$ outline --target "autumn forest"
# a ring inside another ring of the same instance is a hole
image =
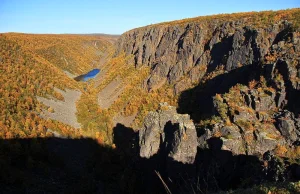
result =
[[[96,193],[168,193],[296,193],[300,191],[300,110],[300,69],[299,61],[300,51],[300,8],[286,10],[213,15],[156,24],[130,30],[121,35],[91,34],[40,34],[0,33],[0,185],[5,193]],[[94,69],[99,73],[89,80],[75,79]]]

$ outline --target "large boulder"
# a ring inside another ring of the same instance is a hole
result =
[[[139,130],[140,143],[139,141],[140,149],[140,157],[145,158],[149,158],[156,154],[164,153],[170,158],[175,161],[179,162],[192,164],[195,159],[197,151],[197,136],[196,129],[193,123],[190,119],[189,115],[182,115],[177,113],[175,107],[170,106],[165,103],[160,104],[160,109],[156,112],[151,112],[147,115],[145,119],[143,128]]]
[[[197,136],[195,127],[192,121],[191,120],[188,120],[178,123],[178,128],[175,128],[174,134],[174,138],[172,144],[171,150],[168,156],[172,158],[176,161],[178,161],[184,163],[190,163],[190,164],[194,163],[195,158],[197,151]]]
[[[158,152],[160,144],[161,133],[163,132],[159,124],[159,114],[156,112],[150,112],[144,121],[144,126],[141,130],[140,128],[139,136],[140,142],[139,141],[140,147],[140,156],[142,157],[149,158]]]

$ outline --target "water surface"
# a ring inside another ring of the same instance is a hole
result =
[[[94,69],[85,74],[78,76],[74,78],[76,81],[89,81],[87,80],[92,79],[96,77],[96,76],[100,71],[100,69]]]

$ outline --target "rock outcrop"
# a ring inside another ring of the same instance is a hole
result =
[[[214,98],[213,102],[215,110],[215,115],[219,115],[222,119],[215,122],[212,127],[206,128],[204,134],[198,138],[199,147],[205,148],[210,138],[219,137],[222,141],[222,150],[227,150],[236,155],[242,154],[255,155],[262,155],[266,152],[274,149],[280,145],[287,147],[295,145],[300,140],[299,131],[299,121],[300,119],[295,117],[294,113],[285,109],[281,109],[282,105],[287,106],[287,102],[279,102],[280,99],[273,88],[261,84],[264,82],[257,82],[258,85],[249,87],[240,85],[236,86],[223,95],[218,95]]]
[[[234,187],[242,183],[238,181],[250,177],[253,185],[266,180],[278,182],[289,180],[293,177],[299,177],[299,166],[287,162],[286,158],[299,162],[300,138],[300,36],[298,23],[292,15],[299,11],[288,11],[285,17],[275,18],[267,14],[258,15],[259,18],[266,17],[269,21],[258,20],[250,14],[246,14],[241,17],[214,17],[207,19],[194,19],[168,23],[164,23],[131,30],[123,34],[116,43],[116,55],[124,52],[128,55],[134,55],[134,67],[150,66],[150,75],[142,84],[145,89],[156,94],[155,90],[164,86],[169,89],[173,87],[173,97],[179,96],[177,109],[162,103],[158,111],[149,113],[145,118],[143,126],[139,132],[140,157],[154,164],[152,169],[157,169],[168,178],[177,183],[184,178],[194,177],[195,182],[203,179],[202,185],[209,185],[213,188],[221,188]]]
[[[187,85],[191,86],[191,84],[199,81],[205,73],[213,71],[219,66],[223,65],[226,71],[230,71],[239,67],[251,64],[259,64],[264,58],[274,44],[279,45],[286,40],[285,32],[291,33],[292,40],[296,45],[299,41],[299,36],[291,31],[291,25],[288,21],[282,20],[276,23],[271,23],[264,26],[254,26],[247,17],[230,20],[232,21],[219,19],[204,21],[202,20],[190,22],[186,22],[170,25],[161,24],[135,29],[124,33],[118,40],[116,44],[117,49],[116,54],[123,52],[134,55],[135,62],[135,66],[139,66],[146,65],[152,68],[151,74],[147,80],[147,90],[157,89],[166,83],[174,84],[185,78],[189,80]],[[180,84],[183,86],[181,91],[186,90],[186,85]],[[178,84],[175,93],[180,91]]]
[[[145,158],[149,158],[156,154],[164,153],[175,161],[184,163],[188,163],[192,164],[195,159],[197,151],[197,138],[196,129],[193,123],[188,115],[181,115],[176,112],[176,108],[168,105],[164,103],[160,104],[160,109],[156,112],[151,112],[147,115],[145,119],[143,128],[139,130],[140,146],[140,156]]]
[[[253,24],[251,19],[244,17],[233,19],[225,19],[197,20],[149,26],[132,30],[125,33],[119,38],[116,44],[116,55],[124,51],[128,55],[134,55],[134,65],[138,67],[144,65],[151,67],[150,75],[145,81],[143,85],[149,91],[157,89],[168,83],[173,87],[173,96],[181,95],[179,105],[179,112],[191,114],[192,119],[198,122],[203,121],[202,117],[220,117],[221,121],[215,121],[214,125],[205,128],[203,135],[198,137],[198,143],[199,147],[205,148],[209,139],[217,137],[222,141],[222,150],[228,150],[234,154],[263,155],[266,151],[273,150],[279,145],[291,146],[297,144],[299,139],[300,87],[300,73],[299,64],[300,38],[299,31],[294,25],[292,21],[282,19],[275,22],[262,25]],[[164,111],[152,112],[145,118],[144,126],[140,131],[141,157],[150,158],[164,149],[175,160],[190,164],[193,160],[188,159],[188,152],[179,150],[184,150],[191,146],[195,146],[182,140],[184,136],[193,134],[187,132],[194,128],[192,124],[187,124],[188,116],[182,116],[178,117],[175,108],[168,108]],[[168,128],[172,128],[172,136],[167,135]],[[221,100],[216,98],[216,94],[221,94]],[[197,141],[193,136],[188,140]],[[236,92],[232,91],[231,87],[235,87]],[[195,84],[200,84],[192,89]]]

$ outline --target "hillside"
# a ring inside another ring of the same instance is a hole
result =
[[[8,40],[12,40],[18,43],[22,48],[39,56],[47,60],[56,66],[61,69],[69,72],[76,75],[85,73],[87,71],[98,65],[99,61],[103,56],[105,51],[106,51],[107,47],[111,45],[110,39],[113,39],[113,37],[108,37],[93,35],[89,36],[77,35],[56,35],[40,34],[42,35],[34,34],[24,34],[12,33],[10,34],[5,34]]]
[[[20,138],[41,136],[42,137],[47,136],[48,129],[57,130],[66,135],[78,135],[79,131],[74,128],[70,122],[61,123],[54,120],[48,120],[48,116],[44,117],[41,115],[58,114],[54,106],[47,106],[46,100],[52,100],[54,105],[61,102],[67,103],[69,100],[62,90],[82,92],[84,86],[70,77],[71,73],[78,75],[100,65],[98,64],[104,57],[104,51],[112,44],[104,38],[99,36],[61,35],[39,35],[10,33],[0,35],[1,41],[1,107],[1,137],[6,138]],[[76,120],[76,99],[73,104],[75,110],[73,118]],[[59,105],[60,109],[64,105]],[[69,115],[68,110],[65,115]],[[55,119],[60,121],[62,119]]]
[[[0,34],[0,76],[0,156],[7,159],[0,160],[0,164],[6,170],[0,173],[0,185],[8,194],[21,192],[15,185],[34,193],[46,192],[89,193],[217,193],[225,191],[257,193],[281,192],[294,193],[299,192],[300,167],[300,9],[287,10],[214,15],[161,23],[134,29],[119,36],[98,34],[76,35],[42,35],[11,33]],[[96,77],[86,82],[76,81],[72,78],[88,73],[93,69],[101,69]]]

